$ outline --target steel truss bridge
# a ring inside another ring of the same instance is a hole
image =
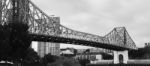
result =
[[[125,28],[126,27],[117,27],[115,28],[110,32],[106,35],[104,36],[100,36],[88,33],[78,31],[74,30],[73,30],[62,25],[60,23],[59,17],[48,16],[47,14],[46,14],[39,8],[30,0],[0,0],[0,23],[3,25],[7,24],[11,22],[22,22],[26,24],[28,24],[29,27],[28,32],[29,30],[29,34],[32,38],[32,41],[39,41],[48,42],[65,43],[69,44],[82,45],[89,46],[103,48],[114,50],[136,50],[137,48],[134,42],[130,36]]]

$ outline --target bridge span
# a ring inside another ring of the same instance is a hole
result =
[[[118,27],[118,28],[114,28],[112,32],[111,32],[108,34],[102,37],[102,36],[95,35],[84,33],[87,35],[82,34],[84,35],[77,35],[77,34],[73,36],[72,34],[65,34],[68,36],[64,36],[60,34],[61,35],[55,35],[57,36],[52,35],[48,35],[44,34],[46,35],[41,34],[41,35],[37,33],[30,33],[31,37],[32,35],[32,40],[35,41],[40,41],[49,42],[62,43],[71,44],[80,45],[89,46],[108,49],[114,50],[118,50],[116,51],[121,50],[135,50],[137,49],[136,46],[132,45],[132,43],[134,44],[134,42],[128,42],[127,43],[129,44],[125,44],[125,40],[124,42],[123,40],[127,39],[127,40],[126,41],[130,41],[132,39],[128,39],[129,38],[131,37],[127,36],[127,38],[125,38],[123,36],[123,38],[119,35],[117,33],[112,35],[111,33],[115,33],[113,31],[115,30],[119,28],[125,29],[124,27]],[[95,37],[97,38],[94,38]]]
[[[7,24],[11,22],[21,22],[28,25],[30,27],[28,31],[29,31],[29,35],[31,36],[33,42],[34,41],[52,42],[61,43],[63,43],[72,44],[89,46],[103,48],[115,50],[136,50],[137,48],[134,42],[130,36],[125,28],[126,27],[117,27],[115,28],[109,33],[104,36],[100,36],[88,33],[78,31],[74,30],[71,29],[64,26],[60,24],[60,20],[57,17],[49,16],[46,14],[39,8],[30,0],[0,0],[0,22],[2,25]]]

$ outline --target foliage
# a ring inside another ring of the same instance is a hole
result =
[[[54,56],[50,54],[46,54],[48,55],[45,55],[43,59],[43,64],[42,62],[43,66],[47,65],[50,66],[58,66],[56,65],[63,66],[80,66],[79,62],[76,60],[72,58],[68,57],[58,56]],[[44,60],[45,60],[45,61],[44,62]],[[48,62],[48,60],[49,60],[49,61]]]
[[[62,61],[62,65],[65,66],[80,66],[80,63],[76,60],[72,58],[66,57],[61,57],[60,60]]]
[[[50,54],[51,53],[47,54],[41,59],[41,63],[45,65],[48,65],[46,64],[50,63],[57,61],[55,60],[58,59],[58,57]]]
[[[90,60],[86,59],[83,59],[79,60],[79,62],[81,65],[82,66],[86,66],[86,64],[90,63]]]
[[[20,59],[26,56],[26,53],[23,51],[26,51],[29,46],[30,46],[31,42],[30,38],[28,34],[28,26],[25,24],[20,23],[22,22],[18,23],[20,22],[16,23],[10,23],[6,25],[0,25],[0,36],[1,34],[0,41],[0,58],[1,60],[12,59]]]
[[[139,48],[138,50],[133,50],[129,51],[129,58],[132,59],[150,59],[150,46],[147,46],[143,48]]]
[[[33,51],[35,50],[31,48],[28,48],[26,52],[27,54],[23,59],[24,63],[34,63],[39,62],[40,58],[37,53],[38,52]]]

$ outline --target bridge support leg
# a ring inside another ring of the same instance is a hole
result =
[[[115,51],[113,52],[114,56],[114,64],[122,63],[127,64],[128,58],[129,60],[128,54],[128,50],[124,50],[126,51]]]

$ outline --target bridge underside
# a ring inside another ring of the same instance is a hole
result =
[[[59,36],[48,36],[42,35],[30,34],[30,35],[32,39],[32,41],[36,41],[47,42],[62,43],[69,44],[81,45],[95,47],[109,49],[118,51],[127,50],[131,50],[128,48],[118,46],[110,45],[112,44],[100,43],[91,41],[81,40],[70,38],[59,37],[61,36],[57,37]]]

